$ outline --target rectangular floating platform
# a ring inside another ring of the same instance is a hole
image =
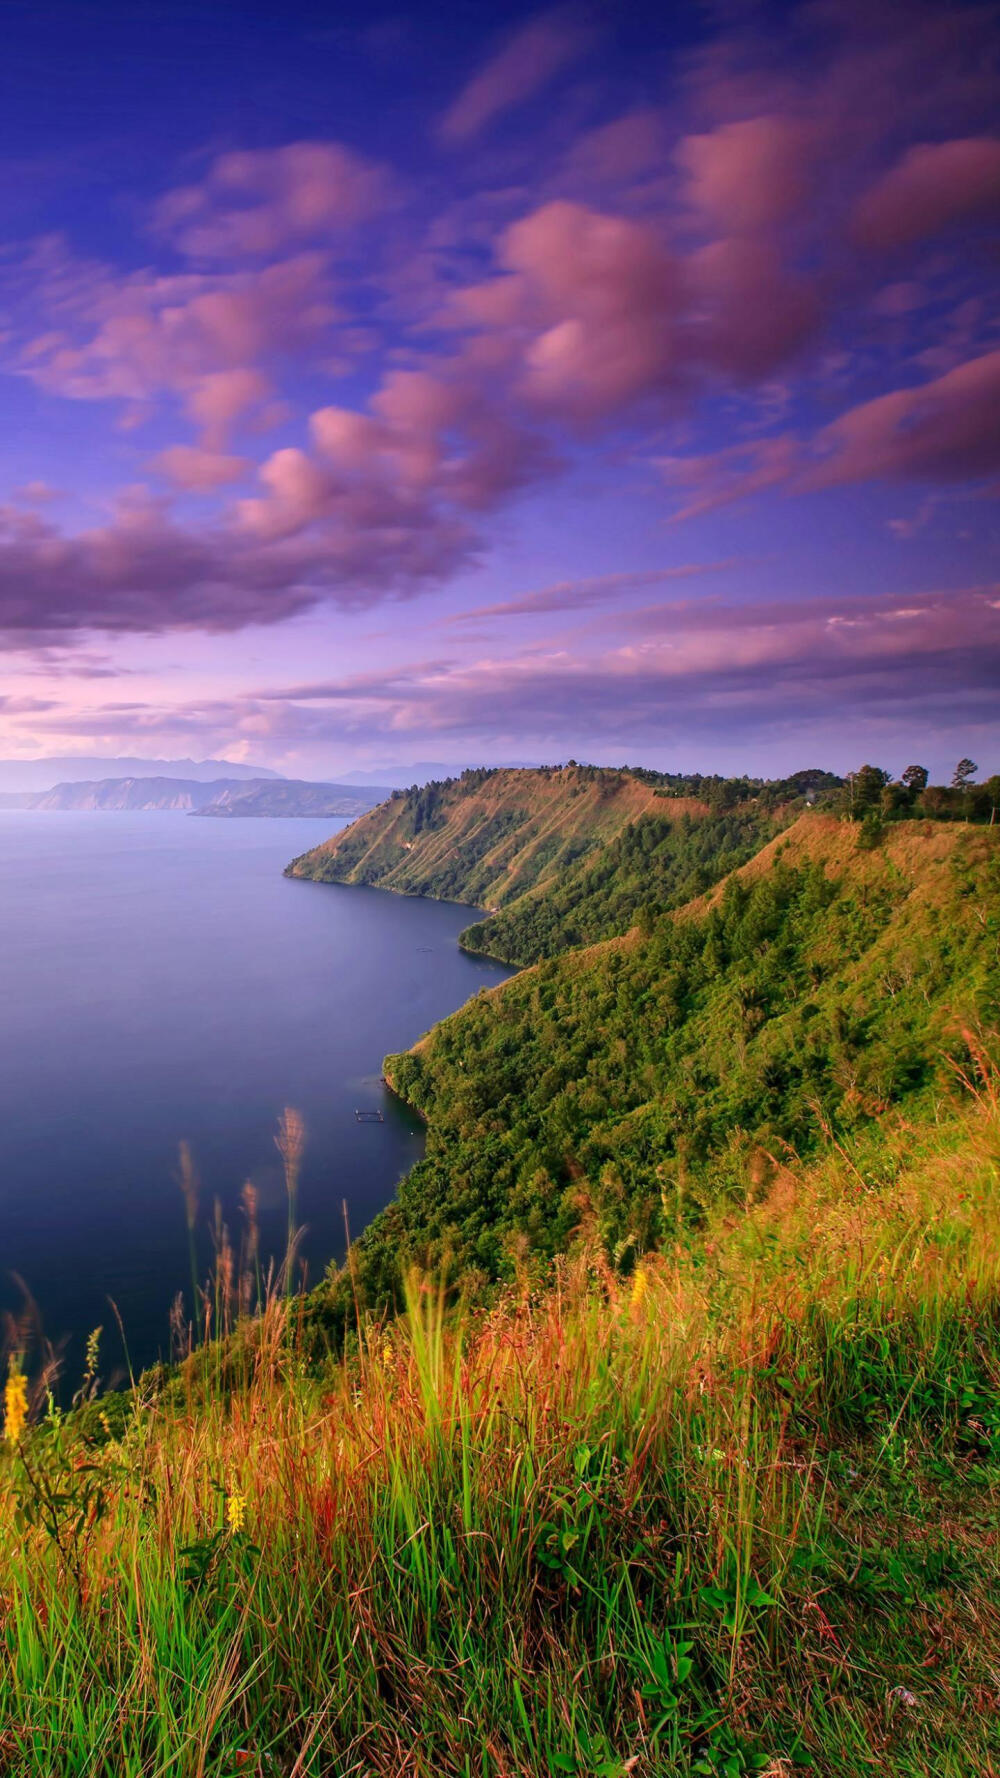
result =
[[[356,1120],[360,1123],[383,1123],[384,1119],[382,1111],[377,1109],[369,1110],[356,1109],[355,1114]]]

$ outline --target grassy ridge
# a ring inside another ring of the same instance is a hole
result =
[[[628,822],[663,807],[655,785],[630,772],[580,766],[542,768],[469,770],[459,778],[400,793],[319,847],[292,862],[288,873],[320,881],[362,883],[406,893],[466,901],[475,906],[498,907],[545,883],[619,833]],[[707,806],[694,797],[674,801],[674,813],[706,813]]]
[[[582,1220],[591,1220],[611,1254],[658,1245],[680,1202],[695,1221],[720,1194],[742,1203],[789,1148],[807,1154],[825,1134],[876,1126],[888,1109],[929,1104],[944,1092],[938,1056],[957,1039],[959,1022],[992,1021],[1000,996],[1000,836],[993,830],[902,821],[875,850],[858,849],[858,830],[831,818],[811,813],[700,902],[619,939],[547,961],[472,1001],[409,1052],[386,1059],[393,1086],[428,1119],[427,1157],[401,1183],[395,1203],[373,1221],[357,1246],[358,1275],[374,1300],[386,1300],[412,1261],[491,1279],[507,1276],[526,1252],[544,1261],[563,1248]]]
[[[571,763],[564,767],[468,770],[460,778],[396,793],[378,809],[288,865],[287,874],[324,882],[346,882],[486,906],[490,917],[467,928],[460,941],[471,949],[521,967],[574,946],[625,933],[642,910],[678,907],[748,859],[813,796],[829,797],[840,780],[820,770],[807,770],[781,780],[690,778],[636,768],[608,769]]]
[[[108,1419],[99,1401],[61,1425],[49,1416],[0,1456],[0,1773],[108,1778],[292,1778],[659,1778],[688,1773],[962,1778],[996,1769],[1000,1622],[995,1527],[1000,1485],[1000,1213],[997,1098],[984,1064],[971,1105],[919,1126],[889,1122],[875,1172],[855,1143],[779,1172],[749,1215],[711,1217],[703,1240],[680,1223],[663,1253],[622,1278],[592,1241],[579,1243],[544,1299],[519,1286],[487,1316],[450,1315],[415,1283],[406,1316],[390,1329],[360,1317],[352,1349],[340,1362],[305,1363],[292,1311],[279,1301],[245,1330],[239,1374],[196,1362],[161,1396],[139,1394]]]

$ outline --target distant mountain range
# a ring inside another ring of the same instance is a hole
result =
[[[64,782],[42,791],[0,792],[0,806],[26,808],[44,811],[141,811],[178,810],[200,815],[228,818],[238,817],[355,816],[365,813],[392,794],[389,788],[267,778],[202,780],[167,776],[128,777]]]
[[[0,759],[0,793],[48,791],[57,785],[83,781],[165,778],[194,782],[279,779],[282,775],[263,766],[220,760],[158,760],[139,757],[114,757],[70,755],[23,759]]]
[[[312,783],[317,781],[289,780],[281,773],[261,765],[217,759],[153,759],[137,756],[56,755],[30,759],[0,758],[0,807],[27,806],[24,796],[71,784],[144,779],[177,780],[185,784],[258,781]],[[371,788],[379,801],[392,790],[460,776],[470,762],[421,761],[339,772],[336,780],[321,780],[326,789],[332,784],[342,789]],[[508,767],[525,767],[538,763],[512,760],[501,762]]]

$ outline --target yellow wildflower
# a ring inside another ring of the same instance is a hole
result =
[[[20,1441],[26,1421],[28,1408],[26,1379],[16,1361],[12,1359],[4,1396],[5,1418],[5,1437],[14,1446]]]
[[[244,1527],[246,1511],[246,1504],[245,1497],[239,1493],[233,1493],[228,1497],[226,1507],[226,1515],[228,1527],[231,1533],[236,1534],[242,1531]]]
[[[634,1271],[630,1296],[630,1307],[634,1309],[638,1308],[645,1296],[648,1286],[649,1276],[647,1268],[640,1264]]]

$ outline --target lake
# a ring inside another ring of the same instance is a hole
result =
[[[200,1180],[201,1261],[207,1268],[213,1199],[218,1196],[235,1243],[243,1232],[240,1186],[251,1179],[259,1195],[262,1252],[283,1254],[286,1204],[274,1129],[284,1106],[300,1109],[308,1129],[298,1208],[311,1280],[344,1248],[344,1201],[352,1236],[391,1198],[397,1180],[423,1153],[419,1122],[380,1083],[382,1056],[411,1044],[430,1024],[511,972],[461,952],[456,937],[473,917],[466,907],[283,878],[285,863],[347,823],[325,820],[218,820],[176,813],[0,812],[0,1308],[18,1313],[30,1290],[46,1339],[65,1346],[66,1389],[78,1382],[86,1333],[102,1323],[103,1375],[123,1354],[108,1297],[121,1312],[134,1365],[167,1353],[169,1304],[189,1278],[186,1224],[178,1179],[178,1144],[188,1141]],[[381,1110],[384,1121],[358,1122],[356,1110]]]

